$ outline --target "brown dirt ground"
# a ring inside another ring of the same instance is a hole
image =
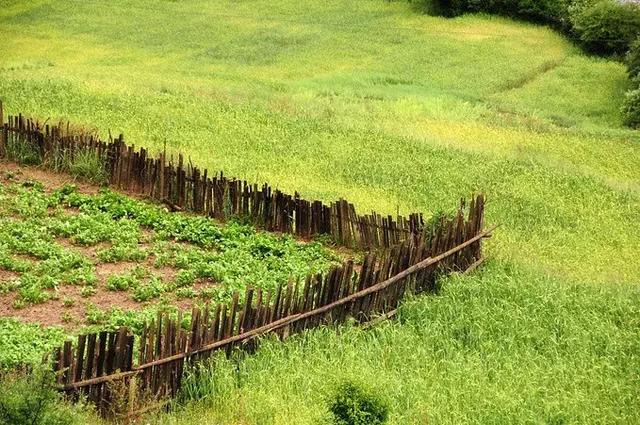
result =
[[[92,184],[81,181],[69,175],[60,173],[53,173],[37,167],[33,167],[21,166],[12,162],[0,161],[0,179],[7,181],[21,181],[34,180],[44,184],[45,190],[52,191],[66,184],[73,184],[77,186],[79,190],[84,193],[93,194],[97,193],[100,187]],[[8,180],[6,172],[12,173],[13,177]]]

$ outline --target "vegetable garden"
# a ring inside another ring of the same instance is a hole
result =
[[[325,272],[339,257],[316,242],[299,243],[290,236],[279,236],[257,231],[249,225],[233,222],[222,226],[206,218],[168,212],[161,207],[143,203],[107,190],[91,195],[79,193],[75,187],[68,185],[46,194],[40,182],[26,181],[12,183],[10,179],[0,185],[0,263],[8,276],[3,279],[2,288],[5,300],[16,295],[10,303],[16,311],[4,311],[10,315],[20,317],[22,311],[36,304],[49,304],[54,301],[62,306],[58,317],[47,317],[47,324],[126,324],[129,320],[117,306],[122,303],[137,310],[135,303],[167,305],[179,300],[228,301],[233,291],[242,289],[249,284],[272,291],[280,282],[303,277],[310,273]],[[97,291],[123,293],[104,298],[98,307],[91,302]],[[85,317],[78,317],[77,305],[86,304]]]

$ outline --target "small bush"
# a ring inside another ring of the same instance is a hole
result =
[[[622,112],[624,119],[626,125],[633,128],[640,129],[640,86],[634,90],[630,90],[625,96],[625,100],[622,107]]]
[[[330,408],[336,425],[378,425],[383,424],[387,421],[388,415],[388,409],[387,405],[382,399],[375,395],[365,391],[352,383],[346,383],[339,387],[334,400]]]
[[[631,45],[629,51],[627,55],[626,61],[628,69],[629,78],[638,80],[637,83],[640,83],[640,36]]]
[[[33,373],[19,372],[8,372],[0,375],[0,425],[70,425],[87,423],[88,417],[81,412],[81,408],[72,406],[64,402],[55,386],[53,372],[37,370]]]
[[[634,4],[626,3],[622,4],[611,0],[602,0],[588,7],[574,17],[574,30],[587,51],[603,55],[624,55],[628,50],[632,42],[637,39],[640,34],[640,7]]]

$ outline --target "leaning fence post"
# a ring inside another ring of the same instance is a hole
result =
[[[4,157],[5,155],[5,143],[6,145],[5,137],[6,131],[4,123],[4,119],[3,104],[1,100],[0,101],[0,157]]]

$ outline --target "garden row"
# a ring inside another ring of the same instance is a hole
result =
[[[625,123],[634,128],[640,128],[640,79],[638,75],[640,70],[640,3],[633,0],[542,0],[538,1],[522,0],[422,0],[418,2],[427,12],[452,17],[466,13],[487,12],[548,24],[560,29],[570,38],[577,41],[587,52],[605,56],[613,56],[627,61],[631,85],[622,107]]]

